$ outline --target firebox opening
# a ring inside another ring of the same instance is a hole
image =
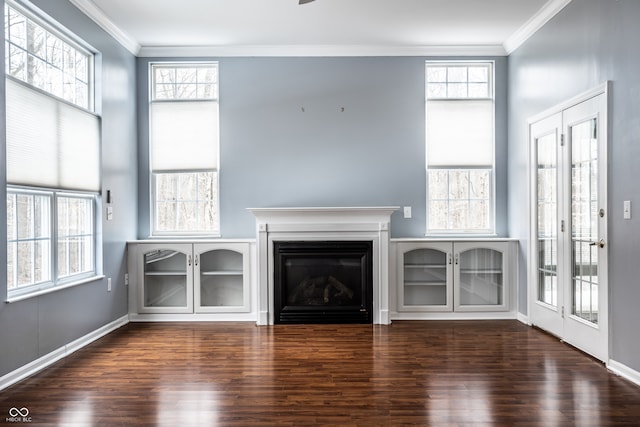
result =
[[[372,323],[372,241],[284,241],[274,243],[274,282],[275,286],[274,299],[274,323]]]

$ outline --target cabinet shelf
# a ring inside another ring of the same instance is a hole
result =
[[[440,281],[404,281],[404,285],[407,286],[436,286],[434,287],[443,286],[447,286],[446,282]]]
[[[461,269],[460,272],[462,274],[502,274],[504,270],[500,269]]]
[[[203,276],[242,276],[244,272],[240,271],[234,271],[228,270],[230,271],[202,271],[201,274]]]
[[[446,269],[447,267],[446,265],[442,264],[406,264],[405,263],[404,268],[409,269]]]
[[[146,276],[186,276],[188,272],[184,271],[147,271],[143,274]]]

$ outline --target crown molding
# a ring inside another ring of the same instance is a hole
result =
[[[506,55],[510,55],[512,53],[523,44],[550,20],[573,0],[549,0],[543,7],[505,41],[503,45]]]
[[[465,46],[397,46],[375,45],[234,45],[222,46],[142,46],[138,53],[138,57],[336,57],[411,56],[506,56],[505,48],[499,45]]]
[[[508,56],[523,44],[550,20],[572,1],[570,0],[550,0],[533,16],[501,45],[401,46],[379,45],[228,45],[206,46],[156,46],[150,45],[142,46],[132,37],[111,21],[103,11],[90,0],[68,0],[136,57],[191,57],[204,56],[227,57],[272,57],[277,56],[290,57],[376,56]]]
[[[90,0],[69,0],[71,3],[92,20],[105,31],[130,52],[137,56],[141,46],[135,39],[121,29],[108,18],[103,11]]]

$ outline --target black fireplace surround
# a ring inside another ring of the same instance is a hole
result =
[[[275,241],[274,246],[274,324],[326,323],[348,323],[369,324],[373,322],[372,316],[373,266],[371,241]]]

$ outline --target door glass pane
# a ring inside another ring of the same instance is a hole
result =
[[[598,190],[597,186],[598,178],[597,162],[598,156],[598,142],[596,136],[596,119],[581,123],[571,128],[572,159],[571,182],[572,200],[571,204],[572,240],[572,314],[592,323],[598,324],[598,246],[590,243],[598,241]]]
[[[144,254],[144,307],[185,307],[187,304],[187,287],[186,254],[172,250],[166,249],[151,251]]]
[[[239,306],[243,305],[243,254],[229,250],[214,250],[205,252],[200,255],[200,305],[204,307]]]
[[[431,306],[443,306],[447,304],[447,253],[433,249],[416,249],[408,252],[404,254],[404,306],[422,305]]]
[[[537,224],[538,246],[538,300],[556,307],[558,294],[557,283],[557,256],[558,252],[557,215],[558,192],[557,185],[558,173],[557,166],[557,134],[553,133],[537,139]]]
[[[501,305],[503,302],[503,282],[502,253],[495,250],[483,248],[478,248],[465,251],[460,254],[460,281],[459,285],[460,295],[460,305]]]

